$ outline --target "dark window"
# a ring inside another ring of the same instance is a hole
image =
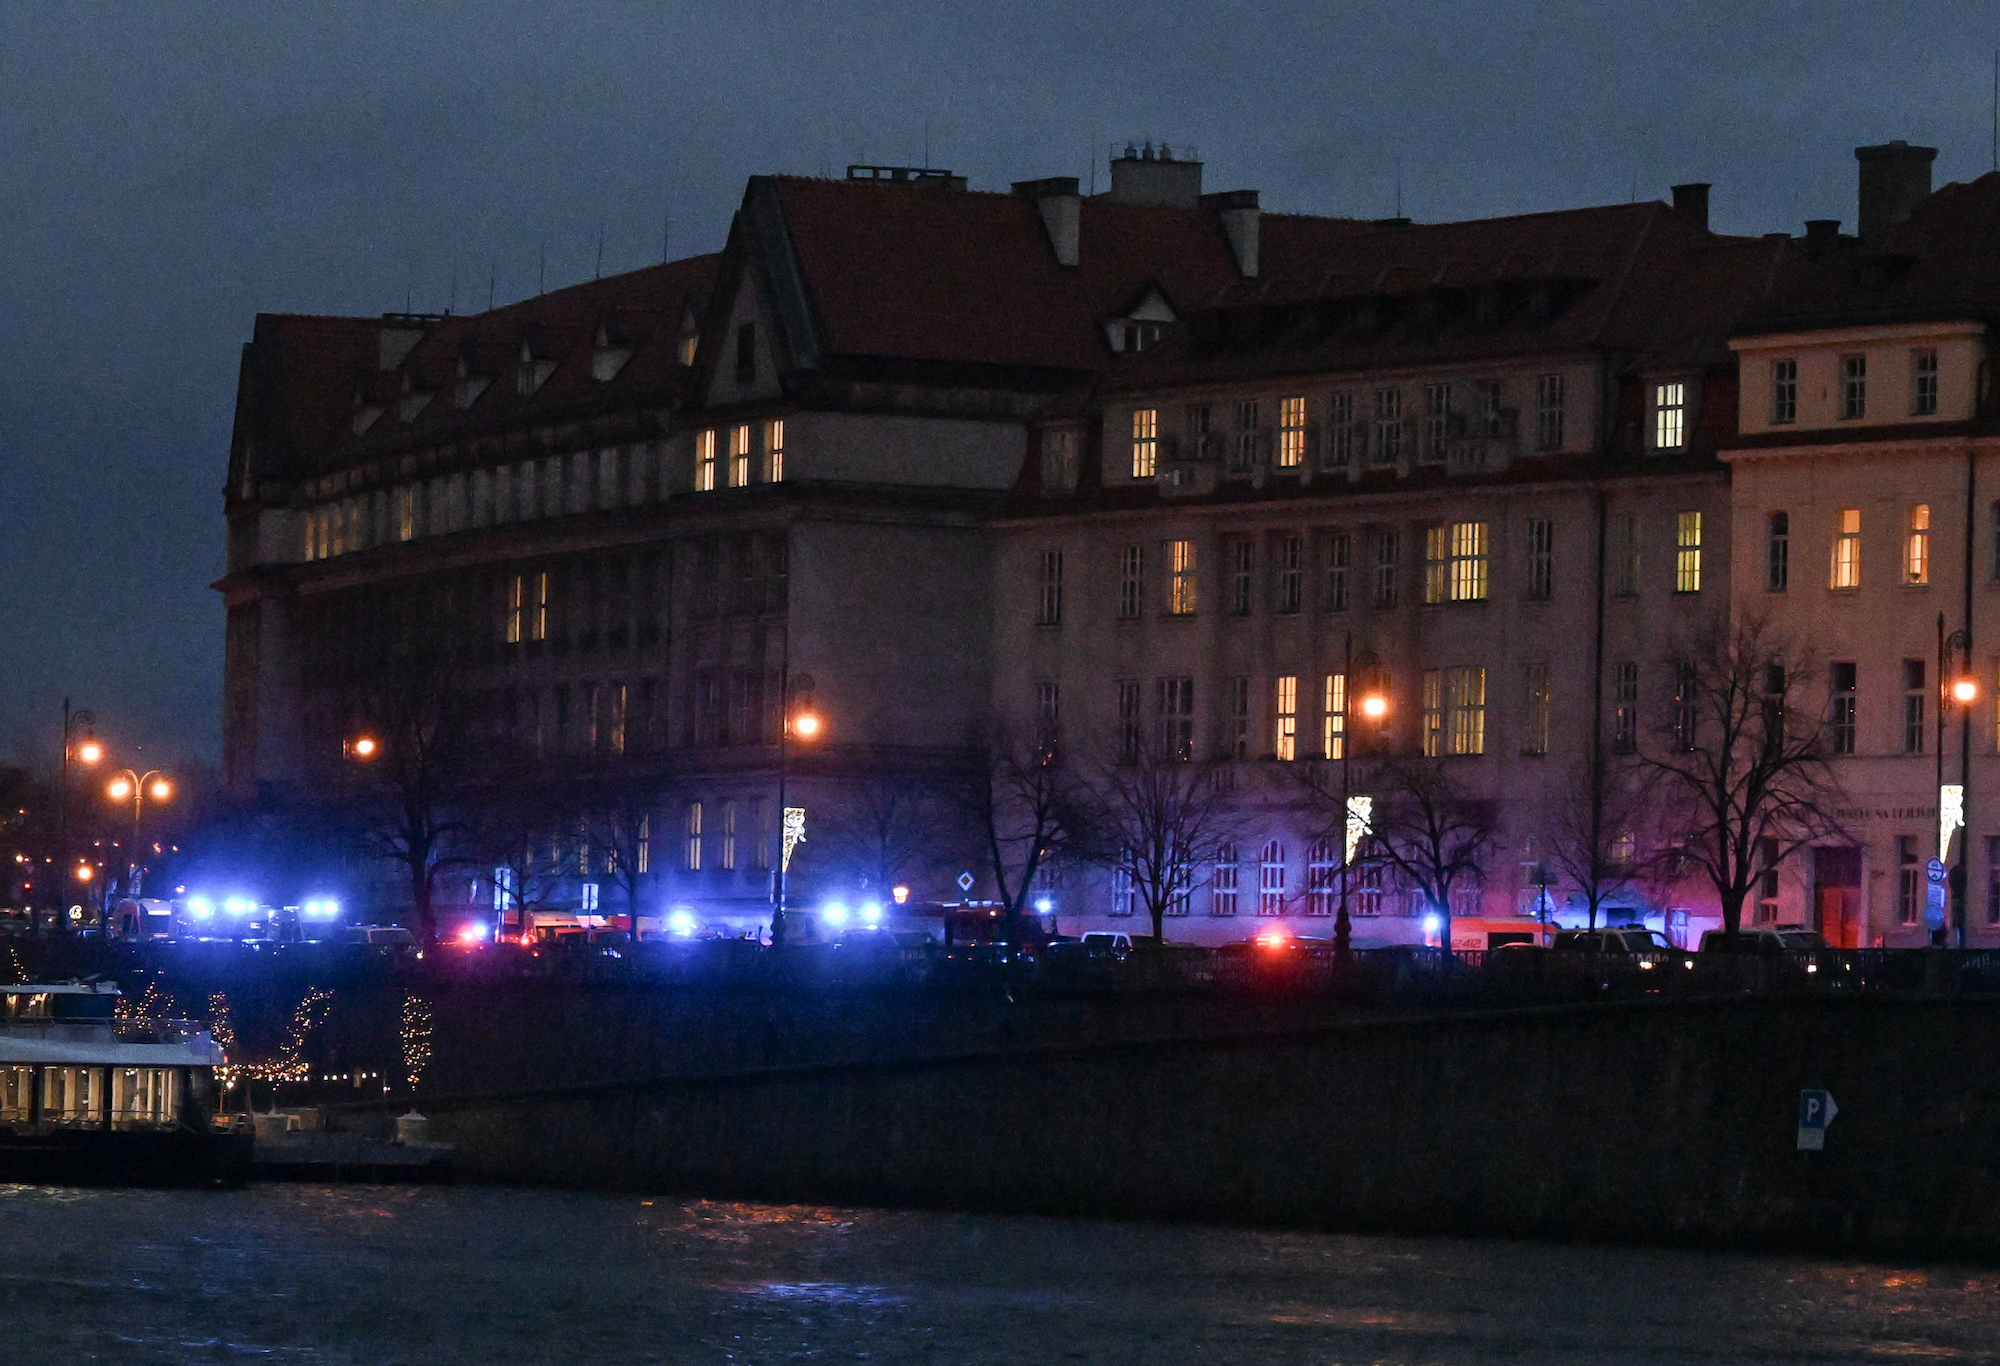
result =
[[[1327,533],[1326,546],[1327,561],[1326,606],[1329,611],[1345,611],[1348,605],[1348,583],[1351,553],[1350,537],[1346,531],[1336,529]]]
[[[1526,529],[1527,553],[1526,597],[1532,600],[1547,600],[1552,594],[1552,520],[1543,518],[1528,519]]]
[[[1696,747],[1699,722],[1699,683],[1698,672],[1693,662],[1681,661],[1676,666],[1675,718],[1675,739],[1681,751],[1692,751]]]
[[[1246,616],[1251,614],[1254,595],[1254,542],[1247,537],[1232,542],[1230,546],[1230,586],[1229,609],[1232,615]]]
[[[1773,424],[1787,424],[1796,421],[1797,385],[1797,362],[1791,358],[1772,362],[1772,387],[1771,420]]]
[[[1938,410],[1938,356],[1935,349],[1924,349],[1913,352],[1913,373],[1912,410],[1913,415],[1935,415]]]
[[[1142,742],[1142,695],[1140,682],[1136,680],[1121,680],[1118,685],[1119,756],[1122,762],[1135,762],[1139,756]]]
[[[1904,659],[1903,664],[1904,707],[1903,752],[1914,754],[1924,752],[1924,734],[1926,714],[1926,664],[1922,659]]]
[[[1157,680],[1157,699],[1158,753],[1162,759],[1184,761],[1192,759],[1193,742],[1194,680],[1190,677],[1164,677]]]
[[[1638,664],[1633,661],[1619,661],[1614,666],[1614,711],[1612,731],[1612,746],[1615,752],[1628,755],[1637,749]]]
[[[1829,751],[1837,755],[1851,755],[1856,751],[1857,665],[1852,662],[1834,662],[1831,666],[1829,728]]]
[[[736,341],[736,370],[739,382],[754,379],[756,367],[755,323],[746,323],[738,326]]]
[[[1276,611],[1282,614],[1296,613],[1301,610],[1302,586],[1303,537],[1296,535],[1286,535],[1277,539],[1277,554]]]
[[[1037,623],[1043,625],[1059,624],[1062,616],[1063,554],[1059,549],[1041,552],[1039,568]]]
[[[1898,836],[1896,840],[1899,880],[1898,907],[1901,921],[1905,924],[1916,924],[1926,898],[1924,869],[1919,861],[1917,838],[1910,836]]]
[[[1789,575],[1789,520],[1787,512],[1779,511],[1770,514],[1767,521],[1767,559],[1766,590],[1773,592],[1787,591]]]
[[[1398,600],[1398,579],[1399,533],[1391,528],[1376,531],[1374,539],[1373,605],[1378,608],[1394,608]]]

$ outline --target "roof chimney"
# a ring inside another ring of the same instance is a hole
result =
[[[1079,263],[1080,216],[1081,199],[1077,177],[1053,177],[1039,180],[1016,182],[1011,186],[1015,196],[1032,201],[1039,211],[1058,264],[1073,267]]]
[[[1690,219],[1705,230],[1708,226],[1710,183],[1699,182],[1672,186],[1672,205],[1676,212]]]
[[[1192,159],[1174,160],[1163,143],[1157,154],[1148,142],[1143,154],[1128,143],[1123,155],[1110,161],[1111,187],[1106,197],[1114,201],[1149,206],[1195,207],[1201,198],[1202,162]]]
[[[1855,155],[1859,164],[1859,235],[1866,241],[1875,241],[1888,230],[1906,219],[1916,204],[1931,194],[1931,164],[1938,152],[1935,148],[1914,146],[1898,139],[1882,145],[1855,148]]]
[[[1814,260],[1839,246],[1839,234],[1840,220],[1820,219],[1805,221],[1807,251]]]
[[[1199,202],[1202,206],[1216,211],[1241,275],[1248,279],[1258,276],[1260,225],[1259,191],[1241,190],[1202,196]]]

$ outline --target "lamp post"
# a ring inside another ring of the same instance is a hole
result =
[[[1937,616],[1939,694],[1936,765],[1939,833],[1939,860],[1949,863],[1950,919],[1933,930],[1933,944],[1944,945],[1955,932],[1958,948],[1965,945],[1967,921],[1966,903],[1969,887],[1969,863],[1963,841],[1957,862],[1950,862],[1949,844],[1954,828],[1966,831],[1969,842],[1969,764],[1971,707],[1979,691],[1971,671],[1969,631],[1961,629],[1946,634],[1944,612]],[[1957,787],[1955,810],[1948,810],[1944,780],[1944,752],[1946,713],[1949,706],[1957,706],[1960,722],[1960,781]],[[1960,661],[1956,676],[1947,681],[1953,659]]]
[[[781,719],[778,754],[777,808],[779,824],[779,846],[772,879],[771,942],[774,948],[783,943],[788,889],[788,866],[791,849],[802,833],[794,836],[786,803],[790,743],[793,737],[809,743],[818,739],[825,729],[821,718],[812,708],[814,681],[810,674],[802,674],[795,680],[789,675],[788,663],[781,673]]]
[[[107,787],[107,795],[115,801],[130,799],[132,806],[132,834],[126,879],[127,895],[137,895],[139,859],[138,854],[142,815],[145,801],[150,797],[156,805],[171,799],[174,787],[167,775],[160,770],[150,770],[142,775],[128,768],[119,771]]]
[[[1351,920],[1349,908],[1349,869],[1358,840],[1354,839],[1351,784],[1351,756],[1359,735],[1358,729],[1345,721],[1357,709],[1366,720],[1377,723],[1387,712],[1387,700],[1377,691],[1357,696],[1354,685],[1354,655],[1351,631],[1344,633],[1342,686],[1343,690],[1343,724],[1340,737],[1341,781],[1340,825],[1341,851],[1339,898],[1335,926],[1335,954],[1338,961],[1347,961],[1351,951]],[[1372,665],[1372,654],[1367,658]]]
[[[78,763],[94,765],[103,759],[103,747],[94,734],[95,714],[85,709],[72,709],[70,701],[66,696],[63,703],[62,739],[57,798],[57,896],[56,919],[58,926],[66,923],[68,889],[71,875],[67,838],[68,776],[73,755]]]

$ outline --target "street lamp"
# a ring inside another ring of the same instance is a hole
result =
[[[1938,709],[1936,764],[1940,861],[1949,860],[1951,836],[1957,829],[1969,829],[1969,764],[1971,706],[1979,697],[1979,687],[1971,672],[1969,628],[1946,633],[1944,612],[1937,616],[1939,705]],[[1969,865],[1962,845],[1959,859],[1950,867],[1949,882],[1951,897],[1950,928],[1956,931],[1960,948],[1964,946],[1966,934],[1966,904]],[[1946,709],[1956,705],[1960,720],[1960,781],[1953,789],[1944,784],[1944,745]],[[1933,928],[1933,943],[1945,944],[1948,927],[1942,922]],[[1955,657],[1961,662],[1950,685],[1944,683]]]
[[[778,758],[778,785],[779,845],[777,867],[773,870],[771,936],[773,948],[782,943],[787,902],[788,863],[792,847],[803,835],[802,829],[795,831],[786,801],[789,750],[792,739],[809,742],[817,740],[824,730],[824,720],[812,707],[814,681],[808,673],[792,680],[787,667],[781,677],[781,721]]]
[[[1351,758],[1359,732],[1343,724],[1340,736],[1341,784],[1341,851],[1339,899],[1335,927],[1335,952],[1337,960],[1346,961],[1350,955],[1351,923],[1349,908],[1349,870],[1354,852],[1358,848],[1351,790]],[[1344,656],[1342,686],[1349,696],[1342,701],[1352,711],[1357,704],[1360,714],[1370,722],[1378,725],[1387,712],[1389,703],[1380,690],[1373,689],[1357,698],[1353,697],[1355,661],[1351,631],[1344,634]],[[1372,666],[1372,653],[1365,657]]]
[[[347,742],[345,749],[348,757],[365,761],[371,760],[379,753],[379,742],[371,736],[364,734]]]
[[[144,803],[150,798],[156,805],[171,799],[174,790],[170,779],[160,770],[151,770],[141,775],[128,768],[120,771],[107,787],[107,795],[116,801],[130,800],[132,804],[132,837],[126,882],[127,894],[137,895],[139,840]]]
[[[68,776],[72,760],[93,766],[103,758],[105,750],[94,734],[95,714],[83,709],[73,709],[67,696],[63,703],[62,739],[57,800],[57,924],[65,924],[68,889],[70,882],[70,864],[67,845]]]

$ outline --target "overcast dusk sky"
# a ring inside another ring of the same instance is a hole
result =
[[[675,255],[719,248],[748,174],[840,172],[847,162],[920,163],[952,167],[980,190],[1056,173],[1104,181],[1106,144],[1151,138],[1200,149],[1210,189],[1259,188],[1269,209],[1378,217],[1393,213],[1399,170],[1404,211],[1422,222],[1659,197],[1676,181],[1714,181],[1713,226],[1728,232],[1798,231],[1805,218],[1855,219],[1853,146],[1898,138],[1938,146],[1937,184],[1990,169],[1996,7],[1972,3],[1741,2],[1304,4],[898,3],[225,5],[66,5],[0,3],[0,548],[0,761],[52,762],[64,694],[93,709],[122,755],[159,762],[218,754],[222,651],[221,495],[239,352],[257,312],[470,311],[535,292],[544,251],[550,287],[591,277],[601,244],[606,274]]]

